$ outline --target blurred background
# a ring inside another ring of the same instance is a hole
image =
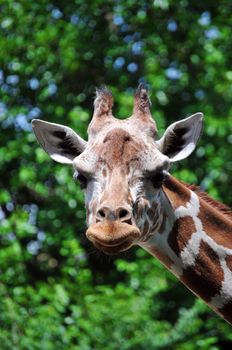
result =
[[[232,1],[148,0],[84,0],[54,1],[2,0],[0,6],[0,227],[0,350],[63,350],[101,350],[162,350],[222,350],[232,345],[231,327],[214,313],[182,285],[157,261],[139,247],[112,259],[99,253],[85,239],[85,213],[82,194],[78,184],[72,180],[73,168],[54,163],[38,145],[30,125],[31,119],[38,118],[70,126],[84,137],[91,117],[95,87],[104,84],[112,89],[115,100],[114,114],[121,118],[130,116],[132,109],[134,91],[140,81],[146,81],[150,88],[153,115],[159,127],[160,136],[168,124],[201,110],[205,115],[204,131],[197,149],[189,159],[181,162],[172,171],[182,181],[198,184],[212,196],[232,206],[231,187],[232,149]]]

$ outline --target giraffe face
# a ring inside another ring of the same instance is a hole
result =
[[[87,236],[96,247],[108,254],[113,254],[127,249],[131,246],[147,239],[151,233],[158,229],[162,221],[162,212],[159,199],[162,185],[168,170],[170,163],[169,159],[158,150],[155,140],[148,134],[139,133],[139,128],[134,125],[133,119],[124,121],[118,121],[101,129],[101,133],[91,141],[85,151],[74,160],[75,176],[81,182],[85,192],[85,201],[88,227]]]
[[[145,241],[158,230],[163,220],[161,203],[162,185],[171,163],[187,157],[194,150],[201,131],[202,121],[202,114],[198,113],[190,117],[173,124],[168,128],[160,140],[156,141],[157,131],[155,121],[151,118],[150,103],[145,87],[140,86],[135,94],[134,109],[131,117],[124,120],[119,120],[113,117],[112,112],[113,99],[111,93],[105,89],[98,90],[94,105],[94,114],[88,129],[88,142],[85,141],[69,127],[39,120],[33,120],[32,125],[36,136],[40,144],[44,149],[54,160],[64,164],[73,164],[75,172],[75,178],[79,180],[85,192],[85,198],[88,230],[86,234],[96,247],[108,254],[114,254],[127,249],[131,246]]]

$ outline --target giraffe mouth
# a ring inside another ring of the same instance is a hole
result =
[[[115,246],[110,246],[108,245],[106,246],[95,241],[94,243],[95,247],[103,252],[108,255],[115,255],[121,252],[128,250],[133,244],[130,243],[132,242],[124,242]]]
[[[133,245],[137,243],[140,237],[140,233],[139,229],[135,226],[126,223],[122,223],[118,221],[104,221],[106,222],[101,222],[91,225],[88,229],[86,233],[87,238],[93,243],[95,247],[102,251],[106,254],[111,255],[117,254],[128,249]]]

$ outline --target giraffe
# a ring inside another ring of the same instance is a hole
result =
[[[201,133],[203,121],[202,112],[176,122],[169,126],[159,140],[157,136],[157,126],[151,115],[151,104],[145,85],[140,85],[135,93],[133,113],[129,118],[122,120],[115,118],[112,113],[113,99],[111,92],[106,88],[97,89],[93,117],[88,128],[88,141],[84,140],[69,127],[36,119],[32,121],[32,126],[39,143],[52,159],[63,164],[72,164],[74,171],[74,177],[80,184],[85,193],[85,202],[87,222],[86,236],[95,246],[106,254],[112,255],[127,250],[133,245],[138,245],[160,260],[175,276],[197,296],[204,300],[216,313],[232,325],[232,212],[229,208],[214,200],[195,186],[188,185],[173,177],[169,172],[172,164],[189,156],[194,150]]]

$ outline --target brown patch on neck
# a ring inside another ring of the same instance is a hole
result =
[[[198,216],[202,223],[204,231],[218,244],[228,248],[232,250],[232,220],[219,209],[216,207],[209,204],[209,202],[204,200],[205,199],[200,198],[200,212]]]
[[[200,246],[200,250],[195,262],[194,266],[187,268],[182,275],[181,280],[185,285],[197,295],[207,302],[209,302],[213,296],[220,292],[221,284],[224,278],[224,274],[219,261],[218,255],[211,249],[207,243],[202,242]]]
[[[182,218],[176,220],[173,227],[171,232],[170,233],[168,238],[168,242],[173,251],[179,256],[180,253],[184,248],[186,246],[192,235],[196,230],[196,228],[193,219],[189,216]]]
[[[189,201],[191,197],[191,193],[189,189],[182,183],[172,176],[171,175],[167,177],[167,178],[164,185],[163,184],[163,189],[170,201],[174,210],[180,206],[185,206]]]

